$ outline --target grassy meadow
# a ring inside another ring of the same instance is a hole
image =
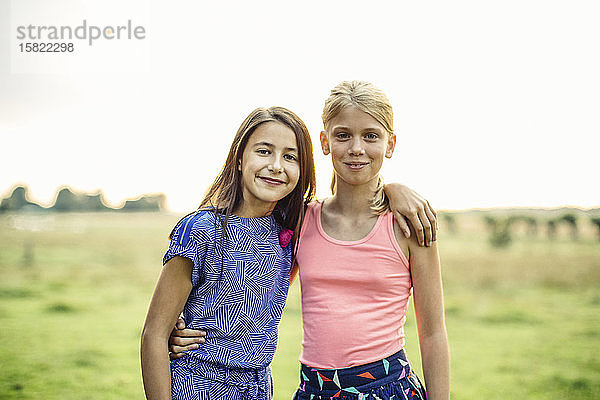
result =
[[[47,214],[0,214],[0,399],[144,399],[139,362],[139,338],[148,303],[161,267],[161,257],[167,245],[167,235],[180,215],[143,213]],[[560,226],[553,240],[549,240],[541,229],[538,235],[530,236],[516,228],[511,244],[498,248],[490,246],[485,223],[479,212],[454,214],[456,229],[452,234],[440,217],[439,246],[443,271],[447,326],[452,356],[452,398],[457,400],[480,399],[600,399],[600,242],[595,231],[582,218],[579,239],[572,240],[567,228]],[[298,382],[298,357],[302,332],[298,282],[292,286],[280,330],[280,340],[273,368],[277,399],[289,399]],[[407,352],[417,372],[422,377],[414,315],[411,308],[407,324]],[[361,341],[360,326],[343,331]]]

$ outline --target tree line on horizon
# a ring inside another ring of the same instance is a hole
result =
[[[161,193],[149,195],[143,195],[135,199],[127,199],[122,207],[116,208],[106,205],[101,192],[92,194],[76,192],[67,186],[57,189],[54,203],[49,207],[44,207],[28,199],[28,186],[20,185],[14,188],[9,196],[0,201],[0,213],[28,211],[87,212],[115,211],[134,212],[138,211],[157,212],[166,210],[166,195]],[[532,213],[528,215],[522,214],[503,216],[484,213],[483,220],[490,234],[489,243],[494,247],[506,247],[512,242],[514,225],[525,224],[527,228],[527,236],[532,237],[538,236],[539,227],[545,225],[548,239],[555,239],[558,225],[565,224],[570,227],[572,240],[578,240],[579,235],[578,222],[578,216],[566,207],[559,215],[536,218]],[[458,228],[456,219],[461,212],[443,212],[439,214],[444,221],[449,234],[457,234]],[[596,229],[600,241],[600,209],[594,209],[589,217],[589,221]]]
[[[11,194],[0,201],[0,213],[8,212],[31,211],[81,212],[122,211],[128,212],[143,211],[151,211],[158,212],[166,209],[166,195],[161,193],[150,195],[143,195],[136,199],[127,199],[121,208],[114,208],[107,205],[104,201],[103,194],[100,192],[94,194],[80,193],[75,191],[68,187],[63,187],[57,190],[54,203],[49,207],[44,207],[28,199],[28,190],[27,186],[21,185],[14,188]]]
[[[515,225],[524,224],[526,228],[526,235],[531,238],[538,236],[541,226],[546,226],[546,235],[549,240],[554,240],[557,236],[557,230],[559,225],[565,225],[569,227],[571,240],[575,241],[579,240],[579,218],[573,211],[563,211],[559,216],[541,216],[537,219],[534,215],[516,214],[505,216],[494,215],[490,213],[483,214],[482,219],[490,234],[489,241],[493,247],[505,247],[512,243]],[[458,229],[455,214],[442,212],[441,215],[450,234],[456,234]],[[590,215],[586,218],[595,228],[600,241],[600,215]]]

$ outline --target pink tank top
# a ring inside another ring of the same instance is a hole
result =
[[[301,285],[304,338],[300,361],[309,366],[319,368],[344,368],[373,362],[393,354],[404,347],[404,326],[409,297],[412,288],[408,261],[396,241],[393,230],[393,213],[380,215],[375,225],[366,237],[355,241],[341,241],[328,236],[321,226],[321,203],[312,203],[307,209],[298,247],[297,257]]]

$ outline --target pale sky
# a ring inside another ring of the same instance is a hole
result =
[[[507,206],[600,206],[599,163],[600,135],[600,3],[596,1],[343,1],[226,1],[137,1],[12,0],[0,0],[0,194],[6,196],[16,183],[28,184],[33,200],[49,204],[59,186],[68,185],[79,191],[102,191],[112,205],[144,193],[164,192],[171,210],[181,212],[196,208],[207,186],[218,173],[237,128],[248,113],[256,107],[279,105],[295,111],[306,122],[313,139],[320,197],[327,196],[332,164],[318,148],[322,105],[331,88],[344,79],[371,81],[387,93],[394,107],[398,143],[393,158],[383,165],[385,181],[406,183],[427,198],[438,209]],[[102,26],[132,22],[145,28],[146,39],[135,41],[99,41],[92,46],[78,40],[73,54],[18,54],[15,26],[25,24],[79,26],[83,21]],[[31,5],[31,15],[23,15],[26,3]],[[20,63],[27,56],[29,70]]]

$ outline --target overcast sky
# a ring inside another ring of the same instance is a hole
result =
[[[368,80],[385,90],[393,105],[398,143],[393,158],[383,165],[385,181],[407,183],[441,209],[504,206],[600,206],[599,165],[600,127],[600,3],[596,1],[354,1],[239,1],[144,1],[0,0],[0,194],[7,195],[15,183],[28,184],[33,200],[49,204],[59,186],[68,185],[81,192],[102,190],[111,205],[143,193],[164,192],[171,210],[179,212],[194,209],[222,165],[235,132],[246,115],[257,106],[281,105],[298,113],[308,125],[315,145],[319,196],[327,196],[332,162],[319,151],[320,112],[330,89],[342,80]],[[144,28],[144,40],[99,40],[90,47],[85,40],[76,40],[73,54],[19,54],[16,26],[26,24],[79,26],[85,18],[87,25],[108,26],[131,22]]]

